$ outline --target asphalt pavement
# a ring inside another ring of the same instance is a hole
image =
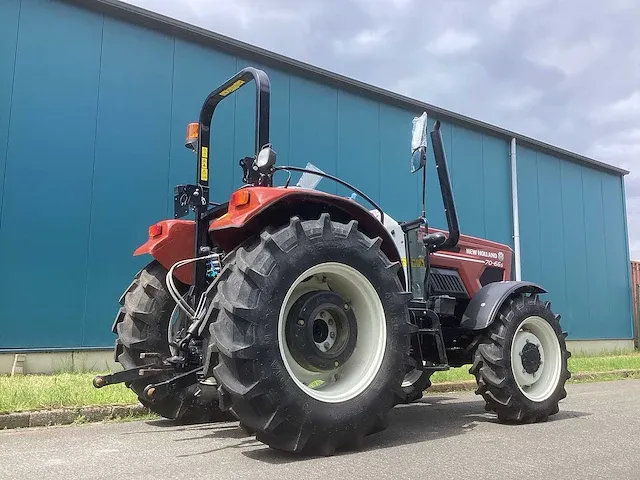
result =
[[[485,412],[482,399],[469,392],[449,395],[427,395],[420,403],[397,407],[392,411],[390,427],[385,431],[369,437],[362,451],[340,453],[332,457],[308,458],[276,452],[243,433],[236,423],[178,426],[164,420],[95,424],[0,431],[0,479],[38,480],[109,479],[235,479],[365,479],[382,478],[405,479],[562,479],[640,479],[640,379],[612,382],[568,385],[569,395],[561,404],[561,412],[545,424],[521,425],[503,425],[496,422],[494,416]]]

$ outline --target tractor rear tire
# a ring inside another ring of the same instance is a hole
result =
[[[570,355],[566,348],[565,335],[560,328],[559,317],[552,312],[550,303],[541,301],[537,295],[515,294],[508,299],[498,312],[497,317],[484,333],[475,351],[473,365],[468,372],[475,376],[478,387],[475,393],[482,396],[486,403],[485,409],[496,413],[499,421],[511,423],[526,423],[545,422],[549,416],[559,413],[559,402],[566,397],[565,383],[571,376],[567,366]]]
[[[213,370],[223,408],[228,407],[249,431],[254,431],[257,439],[274,449],[306,455],[331,455],[338,449],[358,449],[365,437],[386,428],[388,410],[403,401],[402,382],[410,356],[410,336],[415,328],[410,321],[407,305],[410,295],[404,292],[398,276],[400,265],[389,261],[380,248],[382,240],[369,238],[358,230],[356,220],[346,224],[334,222],[325,212],[318,220],[301,220],[296,216],[288,224],[279,228],[268,228],[257,238],[250,239],[236,249],[223,269],[213,304],[216,319],[210,326],[211,343],[216,345],[219,362]],[[352,337],[356,343],[351,357],[342,362],[329,360],[325,367],[318,367],[331,352],[347,352]],[[344,321],[346,317],[355,319],[357,330]],[[344,304],[333,295],[344,295]]]
[[[167,336],[168,323],[171,317],[175,304],[166,287],[166,277],[167,271],[161,264],[154,260],[139,272],[120,300],[121,307],[116,318],[113,329],[117,336],[115,351],[116,360],[126,369],[133,368],[149,363],[149,360],[139,358],[142,352],[158,352],[169,358],[170,354]],[[220,421],[236,420],[233,416],[220,410],[216,401],[202,404],[194,394],[196,390],[193,385],[172,395],[150,402],[144,399],[143,392],[149,381],[137,380],[127,384],[138,396],[140,402],[155,413],[163,417],[185,423],[206,423]],[[164,375],[152,378],[153,383],[170,378]]]

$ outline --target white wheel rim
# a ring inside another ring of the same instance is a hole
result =
[[[291,285],[285,297],[279,314],[278,331],[278,342],[282,360],[287,371],[297,386],[310,397],[328,403],[337,403],[347,401],[362,393],[373,381],[381,367],[386,347],[386,320],[381,300],[373,286],[365,276],[352,267],[341,263],[327,262],[315,266],[302,273]],[[357,339],[353,352],[345,364],[327,372],[320,373],[308,370],[299,364],[290,352],[286,337],[286,321],[290,310],[297,299],[307,292],[318,290],[326,290],[330,288],[348,301],[357,321]],[[313,276],[312,280],[303,281]]]
[[[562,357],[560,345],[553,327],[544,319],[538,316],[531,316],[522,321],[515,333],[511,348],[511,367],[517,385],[521,392],[529,399],[536,402],[541,402],[549,398],[556,389],[561,375]],[[541,363],[537,371],[530,373],[526,371],[521,355],[527,343],[532,343],[537,346],[540,356]]]

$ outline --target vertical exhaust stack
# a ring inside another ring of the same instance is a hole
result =
[[[436,120],[433,129],[430,133],[439,180],[447,222],[449,233],[447,239],[443,244],[438,246],[438,250],[448,249],[456,246],[459,240],[460,233],[458,220],[447,164],[446,156],[443,145],[442,136],[440,130],[440,121]]]

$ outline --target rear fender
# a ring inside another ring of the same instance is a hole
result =
[[[538,294],[547,293],[543,288],[532,282],[520,281],[503,281],[488,284],[479,290],[473,297],[469,303],[463,315],[461,322],[461,327],[471,330],[481,330],[486,328],[492,324],[499,310],[506,300],[512,295],[518,293],[534,293]]]
[[[149,254],[153,257],[168,270],[178,261],[193,257],[194,251],[195,222],[187,220],[164,220],[155,224],[160,227],[160,233],[151,237],[134,252],[134,256]],[[174,276],[183,283],[189,285],[193,284],[193,266],[189,264],[174,270]]]
[[[228,213],[212,221],[209,229],[213,242],[228,252],[235,248],[248,238],[256,236],[267,226],[279,226],[288,224],[291,217],[298,216],[303,220],[319,218],[320,214],[325,212],[330,214],[333,220],[347,223],[352,220],[356,220],[361,231],[371,238],[380,237],[382,241],[381,249],[391,262],[400,262],[403,252],[399,252],[389,232],[374,215],[354,200],[314,190],[295,188],[247,187],[250,196],[248,204],[241,206],[235,205],[233,194],[230,199]],[[402,285],[406,286],[403,268],[400,263],[398,273]]]

